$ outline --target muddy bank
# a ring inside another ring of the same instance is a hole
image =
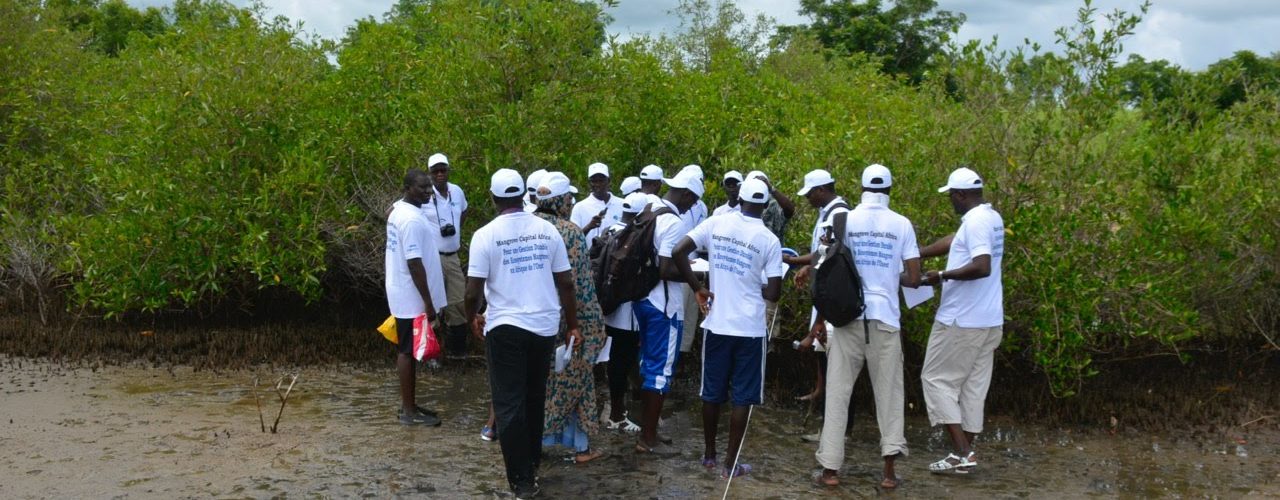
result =
[[[1109,432],[1191,430],[1202,432],[1225,432],[1244,423],[1280,430],[1280,354],[1264,350],[1250,355],[1196,353],[1188,364],[1168,356],[1110,363],[1101,374],[1086,381],[1076,397],[1065,399],[1052,396],[1042,375],[1014,356],[1000,353],[988,402],[989,414],[1032,420],[1043,425],[1080,427]],[[299,366],[323,369],[339,363],[378,369],[389,367],[395,352],[370,326],[380,319],[347,311],[311,317],[311,321],[173,320],[140,325],[93,321],[47,327],[23,315],[0,315],[0,354],[49,360],[72,367],[97,367],[131,364],[165,369],[181,365],[196,371]],[[788,340],[778,339],[768,361],[766,396],[772,406],[821,413],[821,406],[810,407],[794,399],[812,390],[818,356],[791,350]],[[919,377],[924,348],[909,342],[904,344],[908,416],[925,417]],[[864,381],[855,388],[855,402],[862,408],[872,407],[870,386]],[[682,381],[696,385],[695,370]],[[476,359],[482,352],[473,344]]]
[[[70,369],[44,359],[1,358],[0,381],[0,498],[52,497],[327,496],[505,497],[499,447],[477,438],[487,411],[482,369],[448,369],[421,375],[420,399],[442,411],[444,423],[440,428],[408,428],[397,425],[395,385],[391,370],[337,365],[303,369],[276,434],[262,433],[251,389],[254,376],[269,379],[292,371],[263,367],[217,373],[182,367],[157,369],[136,365]],[[899,494],[911,497],[1146,496],[1280,496],[1280,433],[1268,426],[1248,425],[1231,432],[1172,433],[1118,432],[1052,428],[1018,419],[993,416],[979,450],[984,458],[981,473],[967,478],[930,475],[924,467],[943,453],[943,437],[919,417],[911,417],[906,428],[912,455],[899,461],[899,473],[905,481]],[[719,498],[726,483],[697,465],[701,444],[699,406],[688,383],[678,385],[662,431],[674,438],[680,457],[640,459],[630,452],[631,436],[602,433],[592,444],[609,455],[598,462],[577,466],[561,461],[562,451],[550,450],[541,474],[547,498],[589,497]],[[815,445],[800,438],[819,429],[820,418],[806,420],[802,410],[766,406],[753,413],[742,458],[758,472],[732,483],[730,498],[875,497],[878,471],[877,436],[872,420],[859,414],[849,440],[844,486],[830,490],[812,485]],[[276,406],[268,402],[267,426]]]

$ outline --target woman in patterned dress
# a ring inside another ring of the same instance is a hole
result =
[[[602,452],[589,448],[589,436],[597,433],[598,425],[593,416],[596,410],[595,388],[592,368],[606,342],[603,314],[598,302],[588,258],[588,244],[582,231],[569,220],[573,200],[571,193],[539,200],[536,215],[550,222],[559,230],[565,243],[575,282],[578,321],[584,344],[574,349],[572,356],[563,371],[551,373],[547,385],[544,432],[544,446],[558,445],[575,448],[574,462],[584,463],[600,457]],[[540,193],[549,193],[546,187],[541,187]],[[565,325],[562,320],[561,331],[563,335]]]

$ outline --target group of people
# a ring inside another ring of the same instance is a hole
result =
[[[498,215],[471,236],[465,282],[457,254],[468,204],[460,188],[448,182],[449,162],[442,153],[430,157],[426,170],[410,169],[404,178],[404,197],[393,205],[387,224],[387,297],[401,339],[408,338],[418,315],[441,326],[447,353],[465,353],[468,330],[485,344],[493,409],[481,437],[500,443],[508,481],[516,497],[525,498],[538,494],[537,473],[544,445],[573,448],[579,464],[602,456],[589,442],[600,426],[636,434],[636,454],[678,455],[670,439],[659,434],[660,414],[681,360],[702,333],[701,388],[704,446],[700,464],[730,478],[752,472],[739,453],[753,406],[762,404],[766,352],[785,273],[794,268],[797,285],[811,279],[834,245],[852,250],[866,308],[858,320],[835,327],[814,309],[805,343],[826,346],[826,415],[816,454],[821,485],[839,485],[851,389],[865,363],[872,382],[884,464],[883,488],[896,488],[895,459],[906,454],[899,290],[941,285],[942,297],[930,336],[921,379],[931,424],[944,426],[953,446],[950,454],[928,466],[932,472],[965,474],[978,465],[972,442],[982,430],[984,402],[1003,321],[1001,277],[1004,229],[1001,217],[983,198],[983,180],[969,168],[956,168],[942,188],[962,222],[956,232],[920,249],[911,222],[888,207],[894,179],[886,166],[870,165],[862,173],[860,202],[853,207],[837,194],[835,177],[821,168],[807,173],[800,193],[818,213],[807,254],[784,253],[781,242],[796,205],[761,172],[725,172],[720,183],[728,200],[708,215],[703,169],[690,164],[669,178],[654,164],[620,182],[622,197],[612,194],[609,167],[597,162],[587,167],[589,193],[580,200],[567,174],[538,170],[526,176],[506,168],[493,173],[488,191]],[[642,222],[650,225],[659,278],[648,294],[606,313],[599,302],[589,253],[592,245]],[[439,425],[439,415],[414,403],[414,359],[401,341],[397,361],[404,424]],[[609,415],[597,419],[593,365],[608,359]],[[639,375],[641,412],[634,420],[625,408],[631,373]],[[729,440],[722,456],[716,442],[722,408],[730,403]],[[920,259],[947,255],[946,267],[924,271]]]

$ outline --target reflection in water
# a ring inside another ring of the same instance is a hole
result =
[[[261,434],[251,386],[255,374],[267,385],[282,373],[244,371],[223,373],[124,368],[68,370],[44,361],[0,359],[0,497],[205,496],[355,496],[506,497],[499,447],[477,437],[487,415],[487,389],[482,368],[422,374],[420,402],[441,411],[444,424],[438,428],[406,428],[396,423],[397,387],[392,371],[338,367],[304,368],[281,420],[279,434]],[[942,435],[921,418],[907,421],[912,455],[897,462],[904,483],[897,494],[912,497],[1000,497],[1118,495],[1161,496],[1264,496],[1280,494],[1279,433],[1259,427],[1191,436],[1069,431],[994,418],[980,447],[982,470],[971,477],[944,477],[927,474],[926,464],[944,454]],[[541,477],[547,498],[646,497],[719,498],[726,483],[697,464],[702,445],[696,383],[677,387],[662,429],[684,453],[676,458],[640,458],[631,453],[631,436],[605,433],[593,441],[609,456],[581,467],[558,459],[568,452],[550,449]],[[817,431],[818,422],[804,427],[802,411],[764,407],[753,414],[742,458],[756,468],[751,476],[733,481],[731,498],[875,497],[880,465],[875,424],[862,410],[852,430],[842,487],[831,489],[813,485],[815,444],[802,442],[799,436]],[[273,421],[279,400],[268,386],[261,394],[267,426]]]

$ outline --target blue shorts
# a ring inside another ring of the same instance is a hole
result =
[[[667,316],[662,310],[656,308],[647,298],[632,302],[633,309],[638,325],[640,341],[640,375],[642,379],[642,389],[665,394],[669,391],[674,365],[678,359],[682,330],[682,320]]]
[[[708,330],[704,336],[701,398],[706,403],[721,404],[727,401],[732,386],[733,406],[748,406],[761,404],[763,399],[763,383],[767,342],[767,337],[745,337],[716,334]]]

